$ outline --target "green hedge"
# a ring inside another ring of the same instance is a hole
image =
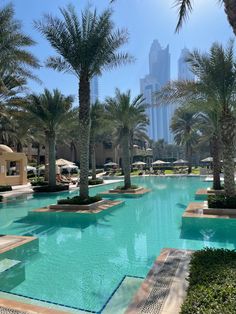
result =
[[[181,314],[236,314],[236,252],[224,249],[216,249],[208,248],[203,250],[195,252],[192,257],[190,265],[189,285],[186,298],[181,308]]]
[[[76,196],[72,198],[62,199],[57,202],[58,204],[62,204],[79,205],[88,205],[99,201],[103,199],[99,196],[97,195],[95,196],[86,198],[86,199],[79,197],[81,196]]]
[[[12,191],[12,187],[9,185],[0,185],[0,192]]]
[[[234,196],[229,197],[224,195],[209,195],[208,198],[208,207],[211,208],[223,208],[236,209],[236,195]]]
[[[59,185],[59,184],[55,186],[48,186],[50,185],[42,186],[35,186],[33,189],[33,191],[37,193],[46,192],[57,192],[62,191],[69,190],[69,185],[61,185],[63,184]]]
[[[1,194],[0,196],[0,202],[4,201],[3,200],[3,196]]]
[[[48,182],[44,180],[44,178],[37,177],[32,180],[31,181],[31,185],[34,186],[48,186]]]
[[[118,186],[114,189],[121,190],[126,190],[126,188],[123,186]],[[131,185],[131,187],[127,189],[137,189],[139,187],[136,185]]]
[[[89,185],[95,185],[102,184],[103,183],[103,179],[98,179],[92,180],[94,179],[89,179]]]

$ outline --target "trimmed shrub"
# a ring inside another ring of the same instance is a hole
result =
[[[223,195],[208,195],[208,207],[211,208],[221,208],[236,209],[236,195],[231,197]]]
[[[236,313],[236,280],[235,282],[236,274],[236,252],[225,249],[219,249],[207,248],[203,250],[195,252],[192,256],[190,264],[189,280],[189,285],[186,298],[181,309],[181,314],[216,314],[223,313],[232,314]]]
[[[121,190],[125,190],[127,189],[123,186],[118,186],[114,189]],[[133,189],[135,189],[140,188],[136,185],[131,185],[130,189],[129,187],[128,190]]]
[[[12,187],[9,185],[0,185],[0,192],[12,191]]]
[[[97,195],[95,196],[86,198],[86,199],[79,197],[81,196],[76,196],[72,198],[70,198],[58,200],[57,204],[62,204],[79,205],[88,205],[102,200],[103,199],[99,196]]]
[[[3,196],[1,194],[0,196],[0,202],[4,201],[3,200]]]
[[[57,192],[62,191],[69,190],[69,185],[64,185],[60,184],[62,185],[48,186],[50,185],[42,186],[35,186],[33,189],[33,191],[37,193],[44,192]]]
[[[48,186],[48,182],[43,180],[45,179],[41,177],[36,177],[31,181],[31,185],[34,186]]]
[[[103,179],[98,179],[92,180],[94,179],[89,179],[89,185],[95,185],[102,184],[104,182]]]

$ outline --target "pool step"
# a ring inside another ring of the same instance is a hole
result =
[[[5,291],[9,291],[14,288],[25,280],[25,268],[23,263],[19,261],[6,258],[0,261],[0,290]]]

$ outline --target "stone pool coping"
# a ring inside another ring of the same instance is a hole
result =
[[[221,219],[219,218],[230,219],[236,219],[236,209],[208,208],[207,203],[206,201],[202,202],[191,202],[185,210],[182,216],[182,218],[212,218],[217,219],[215,218]]]
[[[19,314],[27,314],[25,313],[34,314],[68,314],[68,312],[63,311],[59,310],[51,309],[45,307],[41,307],[41,306],[24,303],[18,301],[0,298],[0,313]]]
[[[152,267],[143,283],[131,302],[126,311],[125,314],[136,314],[140,313],[157,314],[175,314],[179,313],[181,305],[185,299],[188,283],[186,280],[188,273],[190,258],[193,251],[187,250],[167,249],[163,249]]]
[[[92,214],[96,214],[108,209],[118,206],[124,203],[124,201],[118,200],[104,200],[101,202],[99,202],[92,204],[93,206],[88,207],[88,209],[81,209],[81,205],[53,205],[48,206],[36,209],[31,212],[44,213],[68,213],[74,212],[72,213]]]
[[[7,252],[18,247],[26,244],[33,241],[37,240],[37,238],[36,237],[26,236],[8,235],[0,235],[0,254],[6,253]]]

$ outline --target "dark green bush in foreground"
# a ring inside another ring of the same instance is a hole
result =
[[[187,296],[181,310],[181,314],[236,314],[236,252],[224,249],[209,249],[198,251],[193,254],[190,265],[189,286]]]
[[[62,191],[69,190],[69,185],[61,185],[63,184],[59,185],[59,184],[55,186],[47,186],[49,185],[43,186],[36,186],[33,188],[34,192],[40,193],[43,192],[57,192]]]
[[[31,180],[31,185],[34,186],[48,186],[48,182],[43,179],[45,178],[37,177]]]
[[[0,196],[0,202],[4,201],[3,200],[3,196],[1,194]]]
[[[57,202],[58,204],[62,204],[79,205],[88,205],[99,201],[103,199],[99,196],[97,195],[95,196],[86,198],[86,199],[79,197],[81,196],[76,196],[72,198],[62,199]]]
[[[0,185],[0,192],[12,191],[12,187],[9,185]]]
[[[209,208],[223,208],[236,209],[236,195],[231,197],[223,195],[209,195],[208,198],[208,204]]]
[[[94,179],[89,179],[89,185],[95,185],[102,184],[103,183],[103,179],[98,179],[92,180]]]

